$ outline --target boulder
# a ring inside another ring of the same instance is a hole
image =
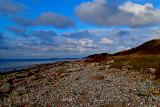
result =
[[[156,73],[156,69],[152,68],[149,68],[149,70],[152,75]]]
[[[94,67],[99,65],[99,63],[90,63],[90,67]]]
[[[0,91],[3,93],[6,93],[10,91],[11,89],[11,84],[8,82],[1,85],[3,86],[0,87]]]
[[[156,80],[156,75],[151,75],[148,77],[152,80]]]
[[[107,106],[110,107],[126,107],[126,104],[123,102],[118,101],[114,101],[112,102]]]
[[[24,94],[27,92],[25,87],[23,86],[18,86],[16,89],[16,90],[19,95]]]
[[[108,69],[112,66],[110,65],[106,65],[105,68]]]
[[[83,68],[80,67],[76,68],[70,68],[66,70],[69,72],[73,72],[78,71],[82,69]]]
[[[109,64],[110,64],[114,62],[114,60],[111,60],[106,63]]]

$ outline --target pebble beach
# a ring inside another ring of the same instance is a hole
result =
[[[0,107],[145,107],[160,107],[160,85],[156,82],[152,80],[153,76],[152,75],[154,69],[150,69],[149,74],[144,75],[129,68],[132,68],[124,62],[124,66],[120,69],[113,68],[111,65],[115,60],[108,61],[106,64],[93,62],[92,63],[86,62],[83,60],[78,60],[76,61],[71,61],[59,62],[51,64],[41,64],[30,68],[24,69],[10,73],[0,75]]]

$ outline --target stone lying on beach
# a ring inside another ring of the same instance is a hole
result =
[[[23,86],[18,86],[16,89],[16,90],[19,95],[24,94],[27,92],[25,87]]]
[[[98,69],[101,70],[105,70],[106,69],[105,66],[102,66]]]
[[[83,68],[79,67],[77,68],[73,68],[67,69],[68,72],[72,72],[81,70]]]
[[[100,69],[98,70],[108,70],[109,69],[111,65],[103,65],[105,66],[100,66]]]
[[[90,66],[93,67],[99,65],[99,63],[91,63]]]
[[[149,75],[149,77],[151,80],[155,80],[156,79],[156,75]]]
[[[11,84],[7,82],[8,83],[4,83],[0,88],[0,90],[2,93],[6,93],[10,91],[11,89]]]
[[[123,102],[118,101],[114,101],[110,103],[106,106],[109,107],[126,107],[126,104]]]
[[[69,73],[63,72],[58,71],[60,72],[56,72],[52,74],[51,73],[52,77],[54,77],[55,79],[62,78],[69,75]]]
[[[156,69],[153,68],[149,68],[149,70],[151,74],[155,74],[156,73]]]
[[[114,62],[114,60],[111,60],[106,63],[109,64],[110,64]]]

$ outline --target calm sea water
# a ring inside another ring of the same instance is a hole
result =
[[[0,72],[5,72],[10,71],[14,69],[22,69],[22,68],[30,66],[34,64],[39,64],[52,63],[60,61],[73,60],[77,58],[54,58],[52,59],[0,59]]]

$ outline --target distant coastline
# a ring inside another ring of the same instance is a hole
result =
[[[4,72],[2,73],[7,72],[11,72],[17,70],[26,69],[32,67],[36,65],[43,64],[53,63],[62,61],[73,60],[82,59],[80,58],[51,58],[47,59],[0,59],[0,71],[1,73]]]

